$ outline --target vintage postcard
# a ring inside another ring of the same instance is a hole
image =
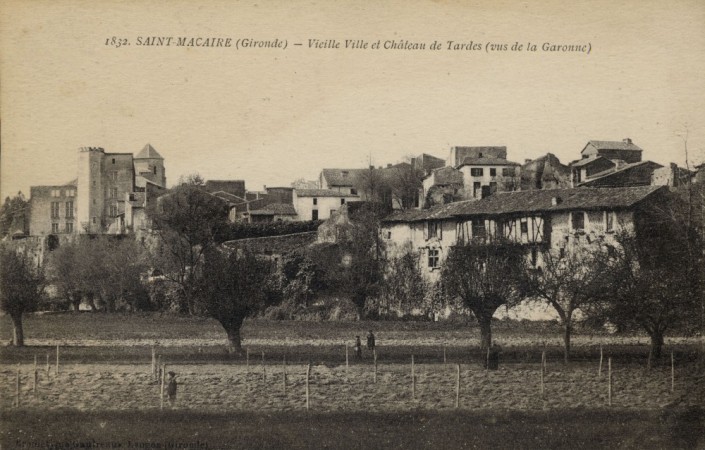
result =
[[[703,448],[705,424],[705,224],[705,4],[701,1],[360,1],[8,0],[0,8],[0,342],[0,448]]]

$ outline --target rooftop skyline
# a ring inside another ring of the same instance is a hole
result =
[[[580,2],[567,7],[553,0],[536,5],[480,1],[473,4],[417,2],[412,7],[391,3],[384,6],[369,2],[301,3],[289,5],[220,2],[197,5],[185,1],[141,3],[67,1],[63,2],[10,2],[0,20],[2,132],[1,197],[21,191],[29,196],[29,186],[65,183],[76,177],[78,147],[101,146],[108,152],[138,153],[148,142],[164,159],[170,186],[182,175],[197,171],[206,179],[245,179],[249,189],[258,190],[264,186],[287,186],[297,178],[315,179],[325,167],[346,168],[387,165],[424,152],[445,159],[452,146],[507,146],[508,160],[521,162],[553,152],[564,164],[577,159],[588,140],[631,140],[644,150],[643,159],[684,165],[682,134],[687,126],[691,162],[701,163],[705,158],[705,7],[698,1],[655,2]],[[114,35],[134,39],[138,36],[229,36],[256,39],[289,39],[288,49],[242,48],[108,47],[104,41]],[[308,48],[308,38],[442,42],[442,51],[322,49]],[[538,52],[446,50],[449,42],[538,43]],[[591,54],[542,52],[542,43],[585,44],[590,42]]]

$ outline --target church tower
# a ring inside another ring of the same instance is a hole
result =
[[[134,158],[135,175],[139,175],[160,186],[166,188],[166,178],[163,157],[148,143]]]

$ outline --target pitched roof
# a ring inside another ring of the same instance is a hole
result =
[[[492,166],[503,165],[520,166],[520,163],[512,162],[502,158],[486,157],[467,157],[463,159],[462,163],[458,165],[458,169],[459,168],[466,165],[481,166],[485,166],[492,165]]]
[[[138,159],[164,159],[148,142],[143,149],[133,158]]]
[[[592,163],[601,160],[611,161],[610,160],[602,156],[597,156],[595,157],[583,158],[579,160],[577,160],[571,163],[570,164],[571,167],[581,167]]]
[[[590,184],[599,180],[604,180],[615,175],[621,174],[625,172],[641,166],[650,166],[654,169],[664,167],[660,164],[652,161],[647,160],[634,163],[627,164],[621,167],[609,169],[606,170],[593,175],[590,179],[580,184],[582,186],[586,186]]]
[[[358,197],[357,195],[347,194],[335,190],[325,189],[295,189],[295,192],[298,197]]]
[[[425,210],[409,210],[394,214],[384,219],[384,222],[409,222],[445,219],[453,217],[479,216],[554,211],[608,209],[621,209],[633,206],[660,189],[664,186],[640,186],[639,187],[587,188],[539,190],[508,192],[499,192],[478,201],[471,200],[453,203]],[[554,205],[554,199],[558,200]]]
[[[584,151],[587,146],[591,145],[600,150],[621,150],[642,151],[642,149],[629,140],[627,142],[623,141],[610,141],[590,140],[583,150]]]
[[[329,186],[354,186],[361,173],[370,169],[332,169],[322,169],[322,174]]]
[[[451,166],[447,166],[445,167],[437,168],[432,171],[434,178],[434,185],[463,184],[463,176],[461,172]]]
[[[289,204],[279,203],[272,203],[258,210],[254,210],[250,211],[250,215],[298,215],[293,205]]]

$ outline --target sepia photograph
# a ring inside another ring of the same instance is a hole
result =
[[[0,449],[489,449],[703,449],[705,443],[705,4],[699,0],[385,1],[7,0],[0,9]]]

